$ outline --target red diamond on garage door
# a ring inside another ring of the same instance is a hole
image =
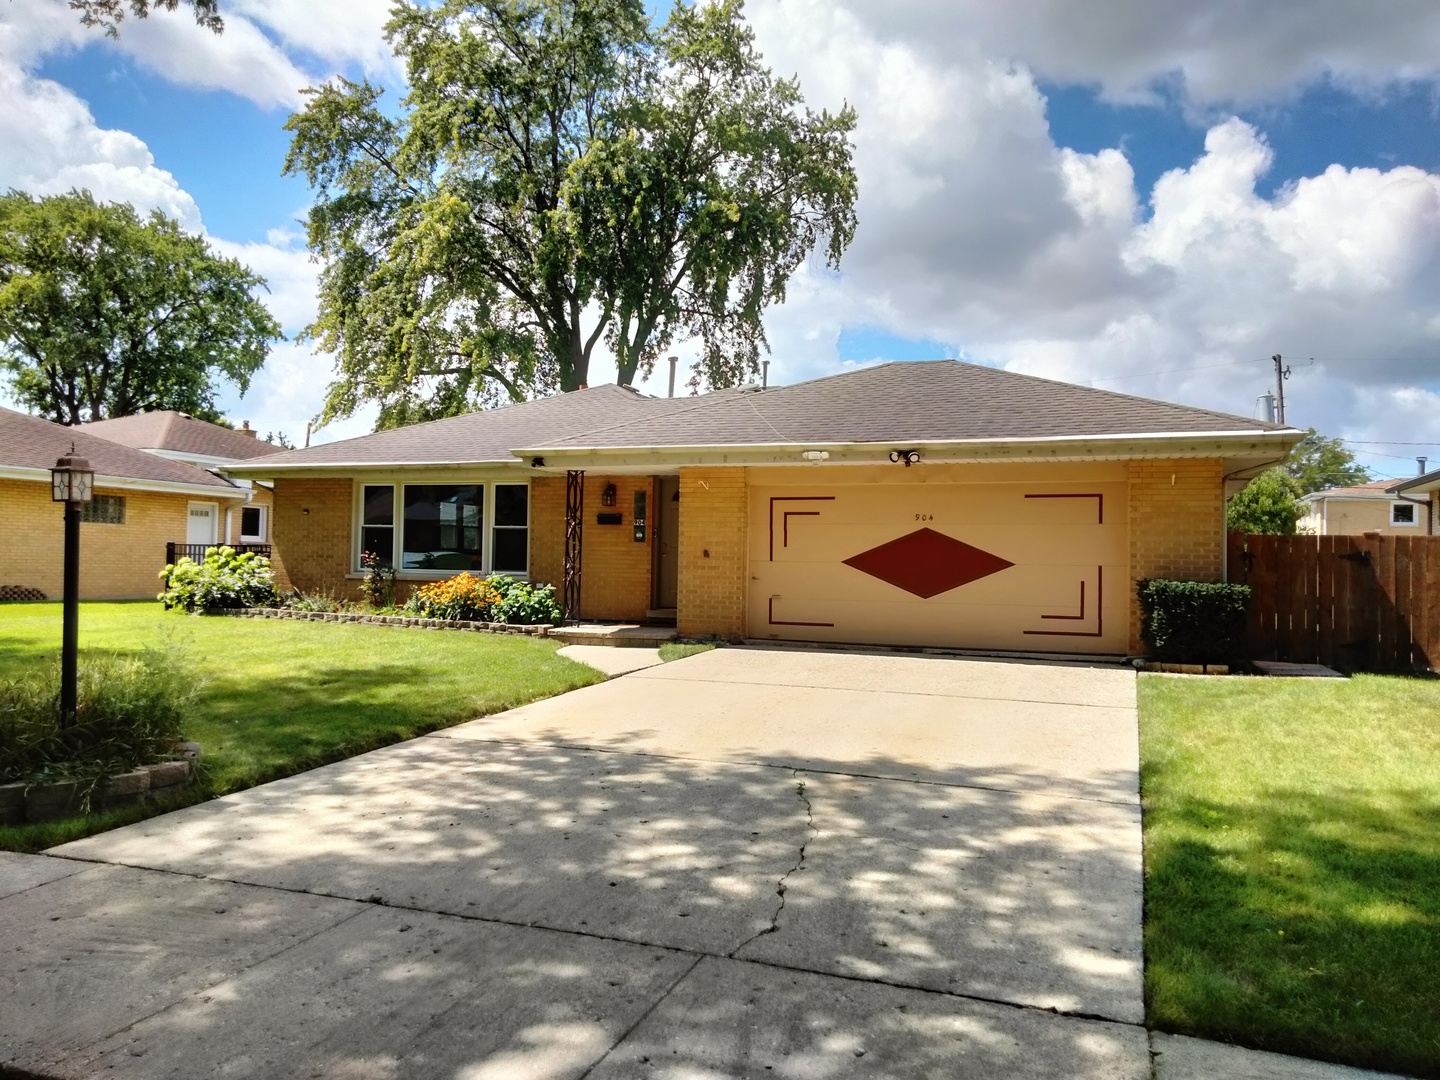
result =
[[[845,564],[922,598],[929,598],[1008,568],[1012,562],[929,528],[923,528],[844,560]]]

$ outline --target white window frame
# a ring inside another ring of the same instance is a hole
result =
[[[507,576],[524,581],[529,581],[529,568],[533,560],[533,491],[528,478],[516,478],[514,474],[494,473],[464,474],[419,472],[403,474],[388,473],[353,478],[351,529],[352,534],[350,578],[361,578],[365,575],[360,562],[363,523],[364,489],[368,486],[392,486],[393,497],[394,558],[398,563],[403,556],[404,490],[405,485],[440,485],[479,486],[483,488],[483,512],[481,574],[492,574],[495,489],[497,485],[525,486],[527,490],[527,517],[526,572],[503,571]],[[395,570],[396,581],[428,581],[449,579],[464,571],[402,569],[397,566]]]
[[[240,542],[262,544],[266,542],[268,519],[267,509],[264,505],[248,504],[243,504],[240,508]],[[259,513],[260,527],[258,534],[247,534],[244,529],[244,516],[246,510],[254,510]]]
[[[1413,527],[1419,527],[1420,523],[1419,504],[1405,500],[1397,500],[1390,503],[1390,525],[1394,527],[1406,528]],[[1400,521],[1396,519],[1396,508],[1406,506],[1411,508],[1412,521]]]

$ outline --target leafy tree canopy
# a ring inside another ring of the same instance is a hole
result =
[[[307,333],[336,357],[337,371],[321,420],[347,415],[368,400],[381,404],[381,427],[586,384],[594,348],[603,340],[615,357],[622,385],[649,371],[675,340],[697,340],[702,348],[691,385],[730,386],[758,372],[765,307],[784,298],[789,276],[819,244],[835,266],[854,233],[853,109],[816,112],[804,106],[797,81],[776,78],[760,61],[738,0],[676,4],[663,28],[650,25],[642,0],[453,0],[435,5],[401,2],[386,29],[395,52],[407,64],[409,93],[396,111],[381,109],[379,88],[341,79],[310,92],[310,101],[287,125],[294,135],[286,171],[305,175],[319,194],[308,221],[310,244],[322,262],[318,319]]]
[[[1229,500],[1226,513],[1228,530],[1254,535],[1292,535],[1296,533],[1298,520],[1305,512],[1305,505],[1298,500],[1302,493],[1298,484],[1283,468],[1276,467],[1263,472]]]
[[[146,18],[152,10],[175,11],[180,5],[182,0],[68,0],[69,7],[81,13],[82,25],[102,28],[108,36],[118,37],[120,22],[129,14],[141,19]],[[218,0],[184,0],[193,10],[197,25],[217,33],[223,32],[224,24],[219,12]]]
[[[129,204],[99,204],[85,191],[39,199],[14,191],[0,198],[0,371],[9,375],[9,390],[25,408],[60,423],[72,424],[159,409],[175,409],[208,419],[219,419],[213,401],[220,377],[232,380],[243,392],[266,358],[269,343],[282,338],[278,323],[251,293],[266,283],[237,261],[215,255],[203,238],[186,234],[175,221],[156,211],[143,221]]]
[[[1302,495],[1332,487],[1355,486],[1369,481],[1371,477],[1367,469],[1356,462],[1354,454],[1346,448],[1341,440],[1320,435],[1312,426],[1302,441],[1294,447],[1283,466],[1286,472],[1298,482]]]

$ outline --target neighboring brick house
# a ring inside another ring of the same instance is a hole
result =
[[[118,443],[159,456],[186,462],[208,471],[281,452],[284,448],[258,439],[247,423],[237,430],[205,421],[177,411],[164,410],[147,412],[80,425],[80,429]],[[234,484],[245,493],[245,502],[226,506],[224,520],[214,523],[215,540],[241,548],[250,545],[269,545],[273,501],[270,486],[237,479]],[[170,539],[183,543],[187,537],[183,533]]]
[[[1433,535],[1435,527],[1434,501],[1436,488],[1440,488],[1440,474],[1429,474],[1409,479],[1386,479],[1355,486],[1325,489],[1301,497],[1307,511],[1297,524],[1302,532],[1318,535],[1359,535],[1371,532],[1393,535]]]
[[[886,364],[792,386],[735,390],[679,399],[647,398],[628,388],[605,386],[281,454],[229,468],[229,474],[275,483],[274,560],[283,585],[355,595],[362,551],[374,551],[396,567],[401,587],[463,571],[515,573],[562,587],[568,529],[581,547],[579,618],[613,620],[674,619],[683,635],[1109,654],[1139,650],[1134,581],[1153,576],[1223,580],[1225,499],[1304,437],[1296,429],[951,361]]]
[[[167,542],[184,538],[197,510],[209,521],[219,521],[226,508],[243,503],[246,493],[220,477],[191,464],[132,449],[82,430],[0,408],[0,598],[11,599],[39,593],[52,599],[61,596],[63,576],[63,511],[51,498],[50,468],[72,448],[89,461],[95,473],[95,500],[86,506],[81,531],[80,589],[83,600],[153,598],[160,590],[159,574],[165,564]]]

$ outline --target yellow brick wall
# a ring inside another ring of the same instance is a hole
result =
[[[351,563],[351,540],[353,501],[353,483],[349,478],[293,478],[276,480],[274,490],[271,532],[273,549],[272,563],[278,588],[285,590],[297,588],[307,593],[328,593],[340,599],[359,600],[359,580],[347,578]]]
[[[566,481],[564,477],[538,476],[531,479],[530,488],[530,566],[529,577],[532,582],[553,585],[557,596],[563,600],[563,576]]]
[[[159,574],[165,564],[167,541],[185,542],[190,498],[184,495],[96,487],[96,494],[122,495],[126,501],[124,524],[81,523],[80,587],[82,600],[153,599],[160,590]],[[63,596],[63,508],[51,500],[48,483],[0,479],[0,584],[38,588],[54,600]],[[216,498],[223,514],[227,500]]]
[[[1225,541],[1222,462],[1214,459],[1136,460],[1129,463],[1130,564],[1132,581],[1130,600],[1130,652],[1141,653],[1139,606],[1132,582],[1153,577],[1212,582],[1222,581]]]
[[[678,568],[678,630],[682,636],[738,639],[744,636],[747,577],[748,494],[745,469],[737,467],[694,467],[681,469]]]
[[[588,474],[584,480],[581,618],[611,621],[643,621],[651,605],[655,486],[651,477]],[[566,486],[565,477],[535,477],[531,482],[530,580],[554,585],[558,597],[563,598],[564,542]],[[647,492],[647,525],[644,543],[634,541],[634,496],[637,489]],[[610,482],[617,487],[614,507],[601,507],[602,491]],[[621,525],[597,525],[596,516],[601,512],[620,513]]]

